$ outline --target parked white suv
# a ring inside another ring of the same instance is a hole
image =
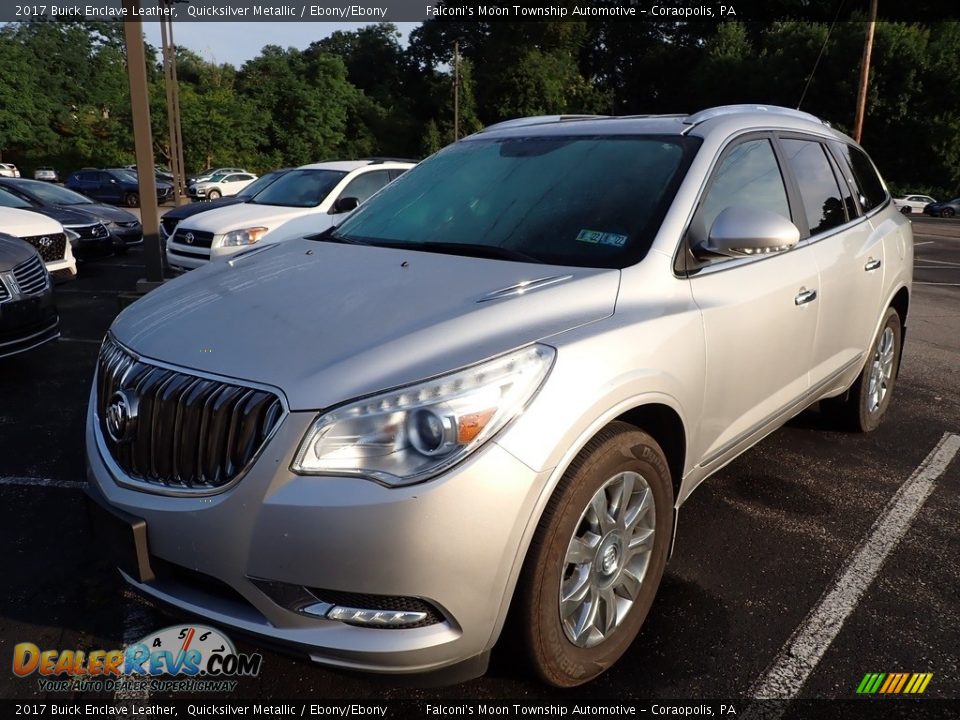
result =
[[[378,193],[330,231],[251,251],[171,281],[120,313],[102,346],[87,416],[88,492],[127,539],[120,558],[128,582],[147,595],[335,667],[392,674],[442,671],[448,680],[480,674],[505,625],[542,680],[561,687],[596,678],[628,650],[653,606],[677,527],[724,553],[723,543],[675,520],[697,485],[813,403],[857,432],[877,428],[891,404],[909,307],[913,266],[912,224],[898,212],[869,157],[850,139],[806,113],[749,105],[664,117],[528,118],[491,127],[441,150]]]
[[[319,163],[303,166],[287,173],[246,203],[214,209],[182,220],[167,241],[166,252],[168,264],[174,269],[190,269],[202,266],[210,260],[232,255],[258,242],[271,243],[326,230],[375,193],[415,164],[410,162],[373,160]],[[288,225],[301,218],[295,225]]]
[[[214,200],[235,195],[241,191],[259,177],[253,174],[245,173],[223,173],[212,176],[209,180],[196,182],[188,186],[187,195],[192,198],[200,200],[205,199]]]
[[[77,234],[65,228],[61,223],[46,215],[36,212],[0,206],[0,232],[18,237],[26,241],[36,249],[43,260],[48,272],[52,275],[73,278],[77,275],[76,261],[73,255],[70,240],[80,238]]]
[[[0,176],[4,176],[14,178],[20,178],[20,173],[18,169],[14,164],[10,163],[0,163]]]

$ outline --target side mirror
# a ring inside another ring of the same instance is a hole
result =
[[[334,203],[331,209],[331,214],[340,214],[352,211],[358,207],[360,203],[359,199],[355,197],[339,197]]]
[[[705,244],[693,250],[697,254],[720,255],[730,257],[740,257],[781,252],[791,249],[798,243],[800,236],[799,230],[791,221],[776,213],[761,208],[735,206],[724,209],[715,219]]]

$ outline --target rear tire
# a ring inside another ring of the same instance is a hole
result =
[[[912,212],[912,208],[909,206],[905,206],[900,209],[901,213],[905,215],[910,215]]]
[[[664,572],[672,534],[673,492],[670,473],[663,451],[650,435],[618,420],[605,427],[582,450],[562,478],[541,519],[527,556],[517,591],[516,624],[532,667],[543,681],[557,687],[573,687],[592,680],[613,665],[633,643],[649,611]]]
[[[955,216],[955,211],[951,208],[943,208],[940,213],[940,217],[945,218],[951,218]]]
[[[896,310],[891,307],[887,312],[878,334],[870,348],[864,368],[848,392],[838,397],[822,401],[821,410],[843,428],[857,432],[871,432],[879,427],[889,406],[895,385],[900,362],[902,330],[901,320]]]
[[[138,193],[131,192],[126,194],[124,199],[125,203],[128,207],[138,207],[140,203],[139,197]]]

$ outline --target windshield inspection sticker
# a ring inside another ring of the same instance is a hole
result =
[[[584,229],[579,232],[576,238],[577,241],[594,244],[607,245],[618,247],[623,247],[627,239],[626,235]]]

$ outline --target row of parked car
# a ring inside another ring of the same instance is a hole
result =
[[[907,215],[918,212],[935,217],[951,218],[960,213],[960,197],[947,201],[939,202],[930,196],[916,194],[894,199],[894,203],[901,213]]]
[[[0,175],[0,357],[21,353],[59,337],[59,322],[53,298],[52,276],[71,279],[77,276],[76,254],[93,250],[123,253],[132,245],[142,242],[143,233],[140,219],[123,209],[98,203],[87,197],[53,183]]]

